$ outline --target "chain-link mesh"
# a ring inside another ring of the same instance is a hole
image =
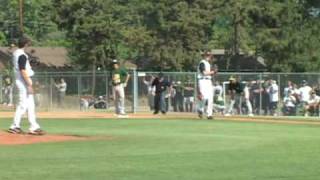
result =
[[[100,72],[95,74],[83,72],[60,72],[58,73],[37,73],[33,79],[35,86],[35,98],[38,111],[86,111],[90,110],[114,112],[114,104],[112,92],[112,86],[109,72]],[[305,115],[307,106],[301,102],[301,93],[299,89],[304,86],[310,86],[317,95],[320,96],[320,74],[304,73],[306,74],[290,73],[220,73],[214,77],[214,84],[224,87],[222,95],[224,110],[220,113],[224,113],[229,104],[228,86],[229,78],[234,77],[250,89],[250,100],[254,115],[287,115],[286,110],[286,103],[284,99],[286,95],[285,89],[287,89],[289,81],[291,83],[290,87],[296,99],[294,115]],[[164,79],[172,84],[172,91],[166,90],[166,107],[167,111],[188,112],[196,112],[197,82],[197,74],[193,72],[163,72]],[[130,71],[130,80],[125,89],[125,106],[127,112],[152,112],[154,103],[154,90],[151,86],[153,79],[158,76],[160,72],[140,72]],[[270,95],[269,88],[272,81],[276,82],[279,88],[278,93],[279,100],[277,104],[276,114],[270,114]],[[4,79],[5,75],[0,75],[0,84],[1,88],[0,99],[2,103],[1,110],[7,109],[6,105],[4,101],[9,92],[6,89],[7,84]],[[243,101],[238,103],[236,114],[246,114],[246,106]],[[60,92],[57,87],[62,78],[66,82],[67,88],[64,94]],[[17,100],[15,87],[13,93],[14,103]],[[318,115],[318,109],[311,115]],[[12,83],[14,84],[14,80],[11,76]],[[239,94],[242,98],[244,94]]]

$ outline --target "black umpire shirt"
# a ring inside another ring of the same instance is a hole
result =
[[[158,77],[154,79],[152,83],[152,86],[155,86],[155,93],[158,94],[162,93],[162,92],[166,91],[167,87],[170,87],[171,85],[171,83],[165,80],[160,81],[160,80]]]

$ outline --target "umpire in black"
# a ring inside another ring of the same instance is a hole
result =
[[[159,73],[158,77],[155,78],[152,83],[152,87],[155,87],[154,107],[154,114],[158,114],[160,110],[164,115],[166,112],[166,110],[165,95],[168,87],[171,95],[171,90],[172,90],[170,82],[165,80],[162,73]]]

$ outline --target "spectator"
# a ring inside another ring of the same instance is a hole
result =
[[[300,91],[297,84],[293,84],[292,94],[296,99],[296,104],[297,106],[300,102]]]
[[[286,95],[283,100],[284,107],[283,108],[283,112],[285,116],[292,116],[296,115],[296,105],[297,101],[295,96],[293,94],[293,90],[288,90],[286,93]]]
[[[300,96],[300,104],[301,102],[304,107],[307,103],[308,105],[308,102],[310,98],[310,96],[312,89],[309,85],[308,87],[308,84],[306,80],[303,80],[301,84],[303,85],[299,88]]]
[[[59,107],[63,107],[63,104],[65,103],[63,103],[67,88],[67,84],[64,79],[65,78],[61,78],[59,82],[55,84],[56,89],[57,87],[58,97],[58,103]]]
[[[283,95],[286,96],[288,95],[288,91],[293,90],[293,83],[290,81],[287,82],[287,87],[284,88],[284,90]]]
[[[184,90],[184,99],[185,111],[188,112],[193,112],[194,98],[194,89],[195,91],[193,84],[190,82],[189,82],[185,85]]]
[[[173,103],[174,108],[174,112],[183,112],[184,110],[183,103],[184,105],[183,99],[184,101],[183,92],[184,88],[181,82],[182,81],[177,81],[176,85],[173,87],[175,90],[175,95],[173,98],[174,105]]]
[[[278,106],[279,96],[279,88],[275,80],[270,80],[270,85],[267,90],[267,91],[269,95],[269,99],[270,101],[269,106],[270,114],[274,116],[277,116],[277,112],[276,111]]]
[[[145,76],[143,82],[147,87],[147,92],[148,104],[151,111],[155,110],[154,109],[154,103],[155,89],[152,85],[153,79],[154,81],[154,76],[150,76],[149,79],[150,80],[146,80]]]
[[[213,104],[213,108],[214,112],[216,112],[222,114],[223,114],[223,113],[225,109],[223,95],[223,88],[219,81],[216,81],[213,88],[214,97]]]
[[[268,81],[264,81],[262,86],[262,90],[261,94],[262,98],[261,98],[262,100],[261,105],[262,103],[262,108],[264,112],[264,115],[268,115],[270,106],[270,96],[268,91],[269,85],[270,87],[270,82]]]
[[[260,108],[261,98],[261,94],[263,90],[262,86],[261,88],[261,83],[258,79],[258,81],[252,81],[251,84],[252,84],[251,87],[251,94],[252,94],[251,98],[253,103],[252,102],[253,113],[260,114]]]
[[[312,91],[310,97],[310,98],[305,106],[305,112],[304,116],[309,116],[309,112],[311,115],[315,115],[319,113],[319,109],[320,97],[316,95],[315,91]]]
[[[250,83],[246,83],[244,88],[243,90],[245,103],[248,111],[248,115],[250,116],[254,116],[252,112],[252,106],[250,100]]]
[[[44,87],[45,86],[42,86],[38,80],[36,81],[35,82],[35,83],[33,87],[34,89],[35,100],[35,104],[37,107],[41,106],[42,97],[41,96],[41,92]]]
[[[7,75],[4,79],[4,86],[3,90],[4,94],[4,100],[3,104],[9,106],[13,106],[13,88],[14,86],[10,77],[8,76]]]
[[[317,85],[315,85],[314,90],[317,96],[320,96],[320,83],[317,83]]]

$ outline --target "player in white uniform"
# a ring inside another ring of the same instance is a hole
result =
[[[212,58],[212,54],[208,52],[207,52],[203,54],[203,58],[200,62],[197,69],[198,69],[198,97],[199,101],[198,114],[200,118],[202,118],[204,111],[206,105],[206,114],[208,119],[213,119],[212,115],[213,113],[213,91],[212,76],[217,73],[217,69],[211,71],[211,67],[210,62]]]
[[[254,114],[252,112],[252,105],[250,101],[250,86],[249,82],[247,82],[243,90],[244,95],[244,99],[247,107],[248,109],[248,116],[254,116]]]
[[[32,81],[31,77],[35,74],[34,73],[30,65],[29,58],[27,54],[25,53],[24,49],[31,44],[30,40],[26,38],[21,38],[18,45],[18,49],[14,51],[13,56],[13,63],[15,76],[16,80],[15,81],[18,91],[18,96],[19,96],[15,114],[13,121],[13,123],[8,131],[9,133],[19,134],[23,133],[20,127],[22,117],[25,112],[28,111],[28,118],[30,125],[29,134],[36,135],[43,135],[44,133],[40,128],[40,127],[36,120],[35,109],[34,97],[33,92]]]

